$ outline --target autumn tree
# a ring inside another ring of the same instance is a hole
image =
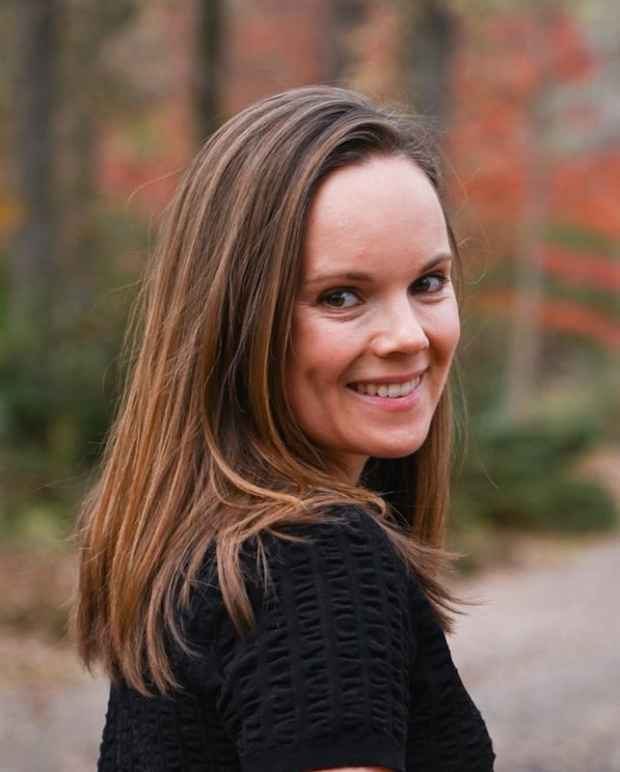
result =
[[[403,84],[404,92],[416,111],[430,117],[445,130],[451,112],[453,55],[457,45],[459,21],[458,16],[446,0],[423,0],[413,3],[406,0],[400,0],[400,13],[403,19],[401,40]]]
[[[549,329],[585,335],[606,347],[617,345],[613,318],[604,319],[604,307],[589,306],[574,294],[584,288],[571,282],[570,276],[586,256],[582,248],[575,250],[565,236],[558,243],[558,232],[587,231],[607,230],[614,213],[602,191],[609,185],[613,191],[614,159],[608,120],[598,121],[605,104],[597,103],[591,80],[601,65],[574,17],[556,3],[548,2],[520,11],[487,14],[480,18],[466,19],[466,41],[457,56],[455,72],[458,112],[451,130],[451,155],[467,190],[469,208],[492,236],[497,270],[505,272],[510,264],[512,277],[504,277],[504,287],[486,281],[479,299],[484,307],[496,307],[510,322],[506,351],[505,409],[514,418],[525,417],[536,404],[537,387],[545,373]],[[588,264],[613,279],[612,263],[601,254],[588,256]],[[592,268],[588,284],[597,275]],[[562,300],[553,294],[562,291]]]
[[[15,6],[17,56],[14,101],[16,112],[14,128],[14,165],[22,219],[18,235],[10,254],[9,271],[10,275],[9,316],[12,326],[32,348],[30,352],[44,381],[47,363],[50,353],[49,339],[52,303],[57,276],[58,209],[56,205],[54,160],[56,147],[55,128],[59,94],[57,71],[59,50],[61,9],[59,0],[32,0]]]
[[[225,28],[225,0],[200,0],[196,5],[195,44],[196,55],[195,80],[195,117],[198,142],[202,142],[217,129],[222,119],[223,59]]]

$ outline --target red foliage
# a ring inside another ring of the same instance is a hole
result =
[[[191,155],[190,117],[187,104],[180,101],[169,105],[152,119],[154,133],[162,138],[155,147],[141,153],[137,152],[135,143],[128,140],[126,132],[122,129],[116,131],[108,130],[101,147],[99,172],[102,188],[110,195],[123,199],[140,214],[150,216],[159,214],[169,201],[179,182],[179,178]]]
[[[589,229],[599,231],[610,239],[620,240],[620,150],[619,146],[599,153],[567,160],[559,166],[553,179],[550,207],[556,218]]]
[[[584,35],[569,14],[560,9],[551,15],[542,11],[529,14],[496,15],[485,23],[477,22],[475,30],[470,30],[454,60],[455,112],[449,145],[472,209],[482,219],[499,225],[507,219],[518,217],[524,206],[527,193],[524,175],[544,148],[536,146],[540,139],[533,115],[534,105],[547,100],[557,88],[568,82],[582,80],[596,69],[596,60],[586,43]],[[564,166],[573,162],[568,159],[549,168],[551,189],[565,189]],[[559,121],[574,121],[576,126],[593,121],[593,117],[588,110],[581,109],[562,116]],[[562,201],[554,201],[552,219],[566,221],[570,217],[562,215]],[[578,180],[572,180],[569,186],[581,188]]]
[[[545,298],[538,311],[541,323],[544,327],[567,333],[580,335],[593,339],[606,348],[613,351],[620,351],[620,322],[610,319],[601,313],[588,308],[576,301],[561,299]],[[483,294],[478,299],[478,304],[481,309],[504,315],[511,315],[515,302],[515,292],[511,290],[503,290]]]
[[[485,22],[470,20],[454,58],[454,102],[448,145],[458,181],[452,194],[465,193],[470,213],[482,223],[489,240],[501,245],[501,256],[513,253],[532,186],[529,180],[541,157],[545,165],[547,220],[599,232],[612,240],[620,238],[620,147],[561,159],[542,158],[547,150],[537,134],[533,105],[546,102],[562,84],[579,82],[591,75],[598,64],[579,27],[566,11],[497,14]],[[260,0],[254,3],[237,3],[227,22],[224,112],[233,112],[264,94],[325,78],[327,44],[324,36],[329,10],[328,0]],[[128,140],[126,130],[108,130],[103,146],[101,169],[103,187],[148,215],[160,212],[178,183],[178,174],[193,152],[191,124],[191,14],[185,4],[172,4],[163,21],[167,52],[175,68],[175,89],[150,116],[160,141],[148,149]],[[368,67],[359,75],[359,86],[373,93],[381,93],[381,84],[390,81],[399,30],[394,9],[388,13],[386,4],[376,3],[369,22],[355,32],[355,43]],[[617,292],[619,285],[618,264],[600,255],[585,255],[565,248],[544,247],[542,255],[544,269],[566,281]],[[597,312],[571,303],[548,300],[543,309],[544,324],[589,335],[607,344],[617,340],[617,325]],[[559,120],[584,132],[597,123],[595,103],[567,111]]]
[[[329,20],[329,7],[325,0],[279,0],[275,2],[261,0],[257,2],[234,4],[235,11],[227,15],[226,76],[226,87],[223,94],[225,114],[233,114],[259,98],[292,87],[321,81],[327,76],[325,30]]]
[[[559,114],[557,106],[549,124],[550,101],[565,85],[584,81],[594,73],[599,63],[576,22],[565,10],[546,11],[542,8],[531,13],[498,14],[486,22],[472,22],[456,56],[454,81],[456,100],[449,146],[453,164],[459,173],[458,188],[464,191],[470,216],[484,223],[486,235],[502,245],[503,254],[516,254],[524,217],[536,207],[545,206],[545,223],[566,223],[585,231],[599,233],[611,241],[620,240],[620,145],[564,156],[548,140],[559,130],[587,137],[597,122],[597,106],[592,98]],[[553,246],[541,246],[544,269],[568,283],[613,292],[620,290],[620,265],[611,258]],[[547,298],[540,310],[542,326],[589,336],[606,346],[617,349],[620,339],[619,324],[604,314],[581,303]],[[510,291],[486,295],[481,304],[504,313],[513,298]],[[541,119],[540,106],[548,113]]]
[[[542,262],[545,269],[549,272],[576,285],[583,285],[608,291],[620,291],[620,262],[615,262],[604,256],[590,255],[565,249],[555,246],[550,246],[543,251]]]

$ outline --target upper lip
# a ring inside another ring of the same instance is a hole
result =
[[[352,385],[383,384],[400,384],[415,380],[426,372],[428,367],[412,373],[397,375],[383,375],[370,378],[358,379],[349,383]]]

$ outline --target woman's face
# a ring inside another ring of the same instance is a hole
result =
[[[451,278],[451,249],[445,220],[437,195],[424,173],[407,158],[378,156],[333,172],[321,185],[310,210],[304,252],[304,275],[295,306],[292,349],[287,365],[287,394],[297,420],[310,439],[320,447],[335,467],[345,470],[349,478],[356,481],[368,457],[393,458],[409,455],[419,449],[427,437],[431,420],[443,391],[460,333],[458,309]]]

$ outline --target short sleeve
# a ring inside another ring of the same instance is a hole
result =
[[[379,525],[364,510],[347,509],[343,521],[290,527],[291,532],[309,539],[308,543],[292,542],[270,536],[266,542],[273,581],[271,590],[256,605],[257,629],[241,639],[231,629],[219,637],[216,647],[220,682],[217,709],[226,730],[236,746],[243,772],[300,772],[319,768],[353,766],[380,766],[404,772],[410,695],[409,674],[415,647],[409,616],[406,569]]]

